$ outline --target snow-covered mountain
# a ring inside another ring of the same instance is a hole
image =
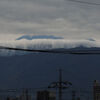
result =
[[[71,40],[63,39],[62,37],[52,36],[45,36],[47,35],[42,36],[38,35],[40,36],[36,35],[38,36],[23,35],[25,36],[18,37],[16,40],[12,41],[0,41],[0,46],[3,46],[15,48],[31,49],[44,50],[69,50],[74,49],[74,50],[78,49],[76,50],[81,49],[99,49],[100,47],[100,42],[95,40],[95,39],[90,38],[85,40]],[[7,55],[8,57],[8,55],[12,56],[13,55],[22,55],[27,53],[23,52],[8,50],[0,50],[0,55],[4,55],[2,56]]]
[[[73,87],[83,88],[86,89],[93,84],[93,80],[98,79],[96,80],[100,80],[99,75],[100,77],[100,56],[98,55],[71,55],[57,54],[39,53],[32,53],[34,54],[30,54],[18,56],[13,56],[1,57],[0,55],[0,88],[28,88],[32,87],[34,88],[47,87],[51,82],[59,80],[58,79],[58,74],[57,69],[62,68],[63,70],[63,80],[71,81],[73,83]]]
[[[47,87],[51,82],[59,80],[58,79],[58,74],[57,69],[61,68],[64,70],[63,73],[63,80],[71,81],[73,85],[73,87],[78,88],[82,88],[87,89],[88,87],[93,85],[93,80],[98,79],[96,80],[100,80],[99,75],[100,77],[100,56],[98,55],[71,55],[59,54],[39,53],[27,53],[12,51],[2,50],[2,53],[0,50],[0,52],[3,56],[0,56],[0,88],[28,88],[33,87],[37,88],[42,87]],[[99,49],[100,46],[98,42],[91,39],[85,40],[79,40],[75,42],[74,40],[71,41],[62,39],[60,40],[53,40],[53,41],[50,39],[43,40],[39,39],[29,40],[25,40],[21,39],[23,40],[18,40],[11,42],[6,42],[5,45],[2,41],[1,45],[12,47],[26,48],[31,49],[47,49],[60,50],[65,51],[66,49],[69,50],[81,50]],[[8,55],[6,56],[4,57],[4,55]]]

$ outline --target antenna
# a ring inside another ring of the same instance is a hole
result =
[[[47,87],[50,88],[54,88],[58,89],[59,96],[59,100],[62,100],[62,90],[65,89],[69,88],[70,85],[72,85],[72,83],[68,81],[63,81],[62,78],[62,69],[59,69],[59,81],[55,82],[53,82]]]

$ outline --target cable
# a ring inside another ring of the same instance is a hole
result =
[[[89,5],[93,5],[100,6],[100,4],[98,3],[89,2],[85,1],[75,0],[66,0],[69,1],[79,3],[81,3]]]
[[[92,54],[96,55],[94,54],[100,54],[100,50],[66,50],[62,51],[56,50],[43,50],[37,49],[39,50],[34,49],[30,49],[16,48],[8,47],[0,46],[0,49],[10,50],[23,51],[27,52],[31,52],[36,53],[34,52],[47,53],[60,54],[68,54],[81,55],[94,55]]]

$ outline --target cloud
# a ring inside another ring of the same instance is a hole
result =
[[[75,3],[65,0],[9,0],[9,3],[8,0],[0,0],[0,35],[4,35],[4,39],[6,40],[5,36],[8,35],[7,38],[11,33],[14,37],[14,34],[18,35],[19,34],[26,34],[45,35],[52,35],[61,36],[67,39],[79,39],[94,38],[99,41],[100,37],[99,33],[100,29],[100,24],[99,20],[100,20],[99,6],[91,6],[83,4]],[[100,3],[99,0],[95,0],[96,3]],[[95,2],[92,0],[88,0],[88,2]]]
[[[31,49],[43,50],[50,49],[70,49],[79,47],[90,48],[97,47],[95,48],[100,48],[100,43],[99,39],[98,41],[92,38],[88,38],[84,40],[85,39],[69,39],[59,38],[58,40],[58,37],[54,36],[50,36],[51,37],[49,39],[43,38],[44,39],[40,38],[41,36],[33,36],[29,36],[29,38],[34,38],[32,39],[26,39],[26,37],[24,38],[22,37],[24,36],[20,37],[21,39],[12,40],[8,41],[10,40],[5,41],[5,40],[0,41],[0,46],[9,47],[16,48]],[[4,56],[8,56],[17,55],[28,54],[24,52],[23,52],[8,50],[0,49],[0,55]],[[45,36],[48,38],[49,36]],[[53,39],[56,37],[57,39]],[[36,37],[40,37],[38,38]],[[51,38],[52,37],[54,38]]]

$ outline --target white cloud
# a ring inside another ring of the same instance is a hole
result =
[[[57,49],[62,48],[69,49],[84,46],[82,47],[90,48],[95,47],[99,47],[100,49],[100,40],[96,40],[91,38],[86,38],[88,39],[83,40],[85,39],[68,39],[70,40],[66,39],[37,39],[29,40],[25,39],[17,40],[10,39],[12,40],[5,40],[7,41],[3,40],[0,40],[0,46],[9,47],[16,48],[31,49],[38,49],[36,50],[41,49],[41,50],[44,49],[42,50],[49,49]],[[0,55],[5,56],[12,55],[16,55],[23,54],[23,52],[19,53],[21,52],[19,52],[8,50],[4,50],[0,49]]]
[[[60,48],[64,48],[68,49],[69,48],[73,48],[81,46],[88,47],[100,47],[100,41],[96,41],[92,39],[92,42],[91,39],[83,40],[73,40],[59,39],[55,40],[57,39],[53,40],[55,39],[35,39],[31,40],[21,39],[23,40],[18,40],[14,41],[16,40],[8,41],[0,41],[0,45],[2,46],[11,47],[18,47],[22,48],[35,49],[51,49]]]

